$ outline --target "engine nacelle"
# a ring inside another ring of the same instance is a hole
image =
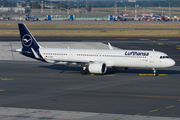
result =
[[[113,67],[114,70],[120,71],[124,71],[128,70],[128,67]]]
[[[88,68],[90,73],[100,74],[104,74],[106,72],[107,68],[105,63],[93,63],[89,64],[89,67]]]

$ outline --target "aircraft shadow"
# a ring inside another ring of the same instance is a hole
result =
[[[135,69],[131,68],[126,71],[123,71],[119,72],[118,70],[118,73],[132,73],[145,74],[153,74],[153,70],[151,69],[142,69],[144,68],[141,69],[137,68],[139,69]],[[157,74],[180,74],[180,71],[176,70],[168,70],[162,69],[158,69],[156,70]]]
[[[61,72],[59,73],[64,73],[65,71],[68,72],[66,71],[71,72],[80,73],[80,72],[82,69],[82,67],[73,67],[73,66],[71,67],[63,65],[51,65],[47,66],[40,66],[38,67],[49,69],[58,70]],[[117,71],[112,68],[107,68],[107,70],[105,74],[109,74],[124,73],[131,73],[146,74],[153,74],[153,73],[152,69],[139,69],[139,68],[137,69],[131,68],[126,71]],[[171,70],[161,69],[157,69],[157,74],[180,74],[180,71],[176,70]]]

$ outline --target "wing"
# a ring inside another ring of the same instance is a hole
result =
[[[92,60],[83,60],[69,59],[57,59],[49,58],[45,58],[43,59],[48,60],[46,61],[54,64],[58,64],[58,62],[67,62],[67,64],[75,63],[84,66],[82,65],[86,65],[96,63],[105,63],[107,67],[111,67],[115,65],[114,62],[107,60],[103,61],[105,60],[101,61],[103,60],[96,60],[98,61]],[[55,62],[50,62],[50,61],[54,61]]]

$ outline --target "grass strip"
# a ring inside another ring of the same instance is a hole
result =
[[[53,36],[70,37],[180,37],[180,30],[112,30],[93,30],[75,30],[77,31],[71,30],[64,30],[66,31],[60,30],[55,31],[47,30],[31,30],[31,33],[35,36]],[[0,36],[19,36],[19,31],[17,30],[0,30]]]

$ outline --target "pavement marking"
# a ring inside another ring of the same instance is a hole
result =
[[[166,109],[168,109],[176,106],[174,105],[166,107]]]
[[[115,120],[119,120],[123,118],[118,118],[116,119],[112,119]]]
[[[141,40],[151,40],[149,39],[138,39]]]
[[[90,74],[91,76],[95,76],[95,74]]]
[[[158,109],[153,110],[149,111],[149,113],[158,111]]]
[[[178,47],[180,47],[180,45],[175,45]]]
[[[153,76],[155,74],[138,74],[141,76]]]
[[[138,74],[141,76],[154,76],[154,74]],[[169,75],[167,74],[158,74],[158,76]]]
[[[168,39],[157,39],[160,40],[170,40]]]
[[[158,45],[164,45],[164,43],[158,43]]]
[[[0,80],[15,80],[12,78],[0,78]]]
[[[108,75],[102,75],[105,76],[115,76],[115,74],[110,74]]]
[[[131,116],[136,116],[140,115],[140,113],[138,114],[137,114]]]
[[[149,111],[149,113],[155,112],[159,110],[157,109]],[[176,106],[174,105],[166,107],[166,109],[168,109]],[[137,116],[141,114],[140,112],[139,114],[131,115],[133,116]],[[179,100],[180,102],[180,99]]]
[[[176,48],[179,49],[180,49],[180,48]]]
[[[167,75],[169,74],[158,74],[158,76],[162,76]]]
[[[0,89],[0,92],[5,91],[7,90],[5,89]]]

